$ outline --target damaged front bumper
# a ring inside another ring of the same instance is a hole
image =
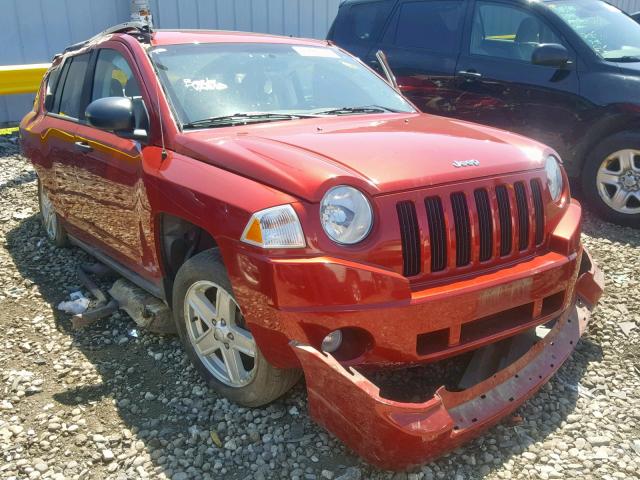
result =
[[[294,349],[303,367],[306,379],[310,410],[312,417],[370,463],[381,468],[397,470],[423,463],[460,445],[512,412],[538,390],[559,368],[570,355],[585,329],[590,317],[590,310],[598,300],[603,290],[603,275],[584,251],[589,266],[578,278],[573,304],[556,321],[551,330],[513,363],[469,388],[454,392],[441,386],[432,398],[422,403],[407,403],[390,400],[381,396],[379,388],[353,368],[345,368],[336,359],[309,346],[294,342]]]

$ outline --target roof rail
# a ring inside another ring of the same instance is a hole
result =
[[[84,41],[77,43],[65,48],[64,53],[66,53],[78,50],[104,36],[116,33],[138,33],[141,35],[138,39],[141,41],[149,42],[152,31],[148,24],[138,21],[131,22],[126,22],[110,27],[103,31]]]

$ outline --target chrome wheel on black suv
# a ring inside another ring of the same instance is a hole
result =
[[[629,226],[640,227],[640,135],[632,132],[623,132],[607,138],[594,149],[587,158],[583,174],[582,187],[586,201],[603,219]]]
[[[640,150],[626,149],[614,153],[604,160],[598,170],[598,192],[601,198],[607,205],[618,213],[629,214],[640,213]]]
[[[189,356],[194,364],[210,387],[239,404],[252,407],[264,405],[278,398],[292,387],[302,375],[298,369],[280,369],[273,366],[264,358],[245,322],[240,308],[233,295],[231,285],[218,250],[213,249],[199,253],[185,262],[176,275],[173,291],[173,312],[179,334]]]

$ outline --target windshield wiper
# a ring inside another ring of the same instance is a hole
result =
[[[638,56],[622,56],[620,57],[605,57],[603,58],[607,61],[614,62],[624,62],[629,63],[636,62],[640,62],[640,57]]]
[[[398,110],[392,109],[387,107],[376,105],[367,105],[369,106],[349,107],[342,107],[319,112],[315,112],[321,115],[335,115],[359,113],[382,113],[387,112],[398,113]]]
[[[237,113],[235,114],[202,119],[182,124],[183,128],[191,129],[196,128],[210,128],[234,125],[242,125],[250,123],[256,123],[268,121],[291,120],[306,118],[315,118],[317,115],[278,113]]]

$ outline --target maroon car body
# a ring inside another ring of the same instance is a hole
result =
[[[160,88],[148,48],[197,43],[290,45],[336,50],[325,42],[260,35],[217,32],[154,32],[143,42],[137,31],[105,35],[56,59],[53,68],[73,57],[109,48],[120,53],[130,67],[148,114],[148,137],[142,142],[45,109],[48,76],[31,112],[21,122],[22,148],[33,164],[63,226],[73,241],[169,304],[177,265],[167,244],[169,219],[196,227],[220,253],[247,326],[264,357],[275,367],[305,370],[311,415],[373,464],[396,469],[422,462],[455,446],[503,417],[525,401],[556,371],[571,352],[586,326],[589,310],[602,294],[602,277],[580,242],[581,207],[570,195],[564,172],[561,193],[553,200],[544,162],[556,152],[534,141],[499,130],[411,111],[307,118],[206,129],[183,129],[165,91]],[[399,367],[432,362],[488,345],[541,325],[554,323],[551,332],[519,360],[487,380],[459,393],[441,389],[426,403],[402,403],[380,397],[378,388],[352,367]],[[367,238],[354,245],[337,244],[325,234],[318,211],[325,192],[342,184],[360,189],[372,207],[374,221]],[[304,231],[304,247],[266,249],[241,241],[254,212],[291,204]],[[342,330],[342,346],[332,354],[322,353],[322,339],[335,330]],[[84,109],[89,102],[87,81],[79,92]]]

